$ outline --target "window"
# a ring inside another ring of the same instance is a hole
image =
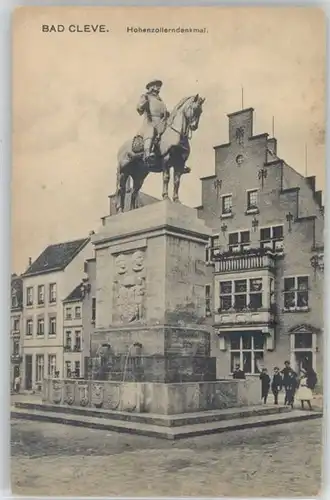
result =
[[[19,318],[13,318],[13,330],[14,332],[18,332],[20,328],[19,327],[20,322]]]
[[[78,329],[78,331],[75,331],[75,349],[76,351],[80,351],[81,349],[81,333]]]
[[[76,306],[75,309],[75,319],[80,319],[81,317],[81,308],[80,306]]]
[[[44,292],[45,288],[44,285],[39,285],[38,288],[38,304],[40,305],[44,304]]]
[[[247,280],[223,281],[220,282],[220,311],[225,311],[233,308],[239,311],[246,309],[256,310],[262,308],[262,278],[252,278]]]
[[[264,338],[261,332],[236,332],[231,336],[230,343],[231,365],[231,372],[233,372],[237,364],[244,372],[248,374],[257,374],[261,372],[264,356]]]
[[[71,320],[72,318],[72,311],[71,307],[67,307],[65,310],[65,319],[67,320]]]
[[[33,287],[27,287],[26,292],[26,305],[29,306],[33,305]]]
[[[32,336],[33,334],[33,320],[31,319],[27,319],[26,322],[26,336]]]
[[[37,335],[42,336],[43,336],[45,332],[44,331],[44,318],[39,318],[37,321]]]
[[[232,252],[238,252],[242,251],[247,250],[250,248],[250,231],[239,231],[241,232],[229,233],[228,237],[229,239],[229,250]]]
[[[96,298],[92,298],[92,322],[95,322],[96,318]]]
[[[310,349],[314,346],[311,345],[313,344],[312,339],[312,334],[308,332],[303,332],[305,333],[298,333],[294,335],[294,348],[297,349]]]
[[[48,357],[48,375],[53,378],[55,377],[56,367],[56,355],[49,354]]]
[[[260,244],[261,248],[269,249],[276,252],[280,252],[283,251],[283,226],[272,226],[274,227],[262,228],[260,230]]]
[[[75,377],[79,378],[80,376],[80,361],[75,361],[74,365],[75,369],[74,368]]]
[[[205,288],[205,316],[209,317],[210,315],[211,317],[211,287],[210,285],[206,285]]]
[[[247,192],[247,210],[250,211],[257,210],[258,208],[258,190],[251,190]]]
[[[57,294],[56,283],[51,283],[49,286],[49,302],[52,303],[56,303],[57,298]]]
[[[284,310],[304,310],[308,309],[309,298],[309,294],[308,290],[309,286],[308,280],[308,276],[302,276],[298,277],[290,277],[284,279]]]
[[[66,378],[70,378],[71,376],[71,363],[70,361],[66,361],[65,364],[65,374]]]
[[[222,215],[230,215],[232,212],[232,195],[226,195],[222,196]]]
[[[42,382],[44,377],[44,356],[42,355],[36,355],[36,382]]]
[[[69,331],[66,331],[66,341],[65,346],[66,350],[71,350],[72,346],[72,342],[71,331],[67,330]]]
[[[56,318],[57,317],[53,316],[49,318],[49,335],[56,335]]]
[[[18,340],[14,340],[13,343],[13,355],[19,355],[20,345]]]
[[[11,304],[12,308],[18,307],[18,302],[17,291],[16,289],[12,289]]]

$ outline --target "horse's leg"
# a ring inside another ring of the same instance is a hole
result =
[[[121,177],[122,173],[120,169],[120,165],[119,164],[117,168],[116,183],[116,210],[118,214],[121,210],[121,186],[120,188],[121,182]]]
[[[118,169],[117,180],[117,197],[116,208],[118,213],[124,212],[125,204],[126,188],[127,174],[122,172],[121,173]]]
[[[136,175],[133,178],[133,186],[131,194],[130,209],[131,210],[138,208],[137,205],[137,199],[139,191],[140,188],[142,183],[140,183],[139,184],[138,179]]]
[[[132,176],[133,182],[133,187],[131,195],[131,199],[130,210],[134,210],[134,209],[138,208],[137,199],[138,201],[138,195],[141,188],[145,179],[148,174],[148,171],[142,171],[144,170],[139,171],[136,169],[137,170],[133,173],[136,174]]]
[[[168,191],[170,176],[170,168],[166,161],[164,159],[163,174],[163,187],[162,198],[165,199],[169,199]]]
[[[178,171],[174,168],[173,190],[173,202],[175,202],[180,203],[179,196],[180,179],[181,179],[182,172]]]

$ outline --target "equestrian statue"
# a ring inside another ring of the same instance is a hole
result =
[[[118,153],[116,200],[116,208],[118,213],[124,211],[127,179],[131,177],[133,184],[131,195],[130,211],[137,208],[137,197],[145,179],[150,172],[163,173],[163,199],[169,199],[168,190],[170,175],[170,171],[172,167],[174,172],[173,187],[173,202],[179,202],[179,194],[180,180],[182,175],[190,172],[190,168],[185,165],[190,153],[190,141],[193,131],[197,130],[202,112],[202,106],[205,100],[198,94],[184,98],[176,105],[170,114],[159,94],[163,83],[159,80],[152,80],[146,86],[146,92],[141,96],[137,106],[137,111],[143,118],[143,124],[137,135],[131,140],[124,143]]]

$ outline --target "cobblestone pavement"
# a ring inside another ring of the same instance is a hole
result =
[[[313,497],[319,493],[321,477],[321,419],[186,439],[174,442],[151,438],[47,423],[12,420],[12,493],[21,495],[70,496],[255,496],[281,497],[296,496]]]

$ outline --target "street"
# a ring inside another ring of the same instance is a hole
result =
[[[140,436],[109,432],[49,423],[12,420],[12,491],[16,495],[75,496],[267,496],[278,497],[299,496],[310,497],[318,495],[320,489],[322,448],[321,419],[239,431],[187,439],[174,442]]]

